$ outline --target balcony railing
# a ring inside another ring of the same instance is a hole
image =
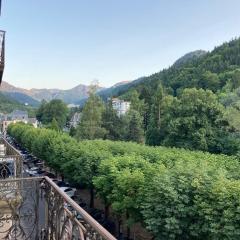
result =
[[[4,144],[5,148],[6,148],[6,152],[4,156],[3,155],[1,156],[0,154],[0,179],[4,179],[9,177],[14,178],[21,178],[22,176],[22,163],[23,165],[22,157],[18,150],[16,149],[7,142],[4,138],[0,138],[0,144]]]
[[[52,240],[66,240],[71,239],[90,240],[115,240],[115,238],[97,222],[93,218],[68,196],[60,190],[60,189],[52,180],[47,177],[41,178],[32,178],[10,179],[0,180],[0,239],[18,239],[25,240],[29,239]]]
[[[0,143],[5,145],[7,154],[0,157],[0,174],[2,169],[2,175],[0,175],[0,239],[9,240],[29,240],[33,239],[40,240],[105,240],[117,240],[113,236],[94,219],[55,184],[50,178],[46,177],[22,178],[22,157],[18,151],[4,139],[0,139]],[[7,168],[13,173],[6,175]]]

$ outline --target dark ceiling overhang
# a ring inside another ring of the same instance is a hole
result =
[[[1,31],[0,29],[0,86],[1,84],[3,75],[5,64],[5,31]],[[2,1],[3,0],[0,0],[0,14],[1,16]]]
[[[5,64],[5,31],[0,30],[0,83],[1,85],[4,70]]]

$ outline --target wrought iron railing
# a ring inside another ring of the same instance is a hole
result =
[[[41,178],[32,178],[12,179],[0,180],[0,239],[17,239],[26,240],[30,239],[51,240],[67,240],[71,239],[88,240],[116,240],[115,238],[69,197],[65,193],[61,191],[59,187],[47,177]]]
[[[16,178],[21,178],[22,176],[22,166],[23,162],[22,160],[22,156],[18,150],[16,149],[11,145],[3,138],[0,138],[0,144],[4,144],[4,145],[6,148],[6,154],[2,156],[0,156],[0,179],[4,179],[9,177]]]
[[[22,154],[5,139],[6,138],[0,137],[0,144],[4,144],[6,148],[6,155],[20,155]]]
[[[66,194],[48,177],[22,178],[22,157],[19,151],[15,149],[12,145],[2,138],[0,144],[4,144],[6,148],[6,155],[0,157],[0,239],[10,240],[29,240],[33,239],[44,240],[68,240],[72,239],[81,240],[116,240],[113,236],[97,222],[84,210]],[[13,171],[7,176],[7,171]]]

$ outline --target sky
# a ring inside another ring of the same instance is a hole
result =
[[[215,47],[240,35],[240,0],[234,0],[106,0],[3,0],[2,13],[0,20],[1,29],[6,30],[6,66],[3,80],[19,87],[29,88],[52,88],[69,89],[79,84],[84,84],[88,85],[92,82],[98,80],[101,86],[108,87],[118,82],[135,79],[152,74],[170,66],[177,59],[188,52],[201,49],[210,51]]]

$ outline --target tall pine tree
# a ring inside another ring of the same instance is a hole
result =
[[[104,105],[102,101],[99,96],[96,95],[96,86],[92,86],[89,92],[89,97],[83,109],[82,114],[81,121],[76,131],[76,138],[80,140],[81,139],[88,139],[90,140],[102,138],[106,135],[106,129],[102,127],[102,116],[104,109]]]

